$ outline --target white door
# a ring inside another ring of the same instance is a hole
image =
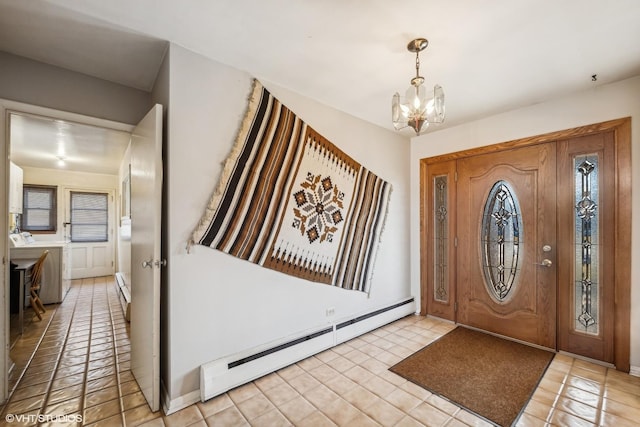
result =
[[[160,250],[162,185],[162,105],[156,104],[137,126],[132,134],[131,151],[131,273],[132,277],[131,290],[131,369],[152,411],[159,411],[159,377],[160,271],[162,266]]]
[[[78,189],[65,189],[65,216],[66,220],[65,237],[71,242],[68,246],[71,258],[71,279],[106,276],[113,275],[115,271],[114,218],[114,191],[109,191]]]

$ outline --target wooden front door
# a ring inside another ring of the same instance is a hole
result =
[[[458,322],[502,335],[550,348],[556,348],[556,151],[554,143],[548,143],[464,158],[458,161],[457,204],[457,238],[458,242],[457,263]]]
[[[631,276],[631,121],[625,118],[421,160],[421,221],[422,289],[421,312],[524,341],[611,363],[619,370],[629,373]]]

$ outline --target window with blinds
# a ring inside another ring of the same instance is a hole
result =
[[[71,191],[70,194],[70,203],[71,227],[70,238],[72,242],[104,242],[108,241],[108,193],[98,193],[76,192]]]
[[[21,223],[21,228],[23,231],[36,232],[56,232],[57,228],[57,211],[56,207],[57,193],[57,188],[52,186],[27,185],[26,183],[23,187],[23,211]]]

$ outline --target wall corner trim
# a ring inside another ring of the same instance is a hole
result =
[[[162,397],[161,402],[164,413],[167,416],[194,404],[200,401],[201,394],[199,389],[190,392],[186,394],[173,399],[170,398],[163,383],[162,390]]]

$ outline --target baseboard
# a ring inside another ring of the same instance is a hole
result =
[[[392,322],[398,319],[415,313],[415,300],[411,298],[374,311],[353,318],[345,321],[338,322],[336,325],[336,344],[342,343]]]
[[[238,386],[249,382],[311,356],[334,346],[333,332],[333,326],[329,333],[325,333],[325,329],[307,331],[301,336],[310,338],[300,341],[293,345],[287,345],[288,342],[298,341],[302,338],[298,337],[282,342],[274,343],[210,362],[202,365],[200,371],[200,400],[205,401]],[[272,350],[280,346],[284,346],[276,351]]]
[[[629,374],[633,376],[640,377],[640,366],[632,366],[631,365]]]
[[[170,399],[169,395],[164,386],[164,383],[161,383],[161,389],[162,393],[161,404],[165,415],[169,415],[194,404],[201,401],[200,390],[196,390],[188,393],[184,395],[178,397],[174,399]]]
[[[251,349],[203,364],[200,370],[200,399],[204,401],[221,394],[231,389],[249,382],[323,351],[382,326],[404,317],[415,313],[415,302],[413,297],[388,306],[370,312],[344,319],[340,319],[332,323],[277,342],[269,343],[263,346]]]

